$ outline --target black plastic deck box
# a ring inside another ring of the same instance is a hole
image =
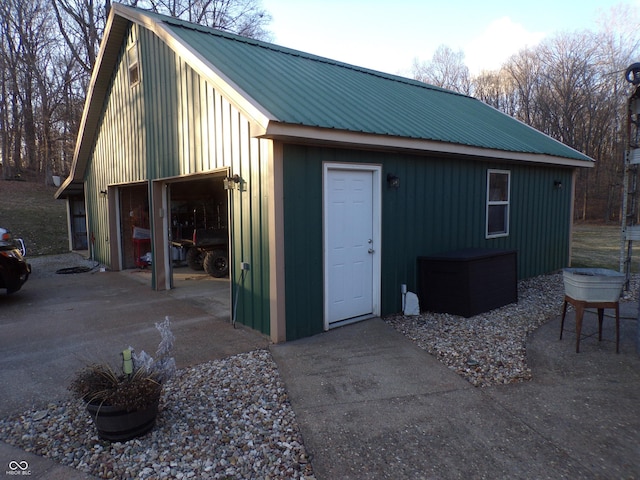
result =
[[[517,301],[517,254],[516,250],[476,249],[471,248],[418,258],[418,294],[421,310],[442,313],[448,313],[468,317],[474,316]]]

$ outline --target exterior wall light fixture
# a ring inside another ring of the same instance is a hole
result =
[[[559,189],[557,190],[562,189],[563,185],[561,180],[554,180],[554,188]]]
[[[224,189],[227,190],[232,190],[238,188],[236,189],[242,190],[243,181],[241,177],[237,174],[234,175],[225,177],[223,181]]]
[[[389,173],[388,175],[387,173],[387,178],[388,186],[391,188],[399,188],[400,184],[400,178],[395,175],[391,173]]]

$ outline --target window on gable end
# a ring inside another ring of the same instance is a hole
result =
[[[140,81],[140,72],[138,50],[136,42],[127,49],[127,59],[128,65],[129,83],[131,87],[137,85]]]
[[[486,218],[486,238],[491,238],[509,236],[510,193],[510,171],[498,170],[488,170],[487,175],[487,195]]]

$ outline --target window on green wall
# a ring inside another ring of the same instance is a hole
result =
[[[510,194],[510,171],[500,170],[488,170],[487,175],[487,197],[486,220],[486,238],[492,238],[506,236],[509,234],[509,216]]]
[[[140,78],[139,61],[138,56],[137,41],[127,49],[127,55],[129,78],[129,82],[131,87],[136,85],[140,82]]]

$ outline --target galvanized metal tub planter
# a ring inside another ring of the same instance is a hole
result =
[[[563,275],[565,294],[575,300],[592,303],[603,302],[618,302],[625,280],[625,275],[619,272],[613,270],[601,268],[564,268]]]
[[[146,408],[132,411],[128,411],[124,408],[96,403],[87,403],[86,407],[94,422],[99,437],[105,440],[116,442],[124,442],[145,434],[151,430],[155,424],[158,411],[159,398],[148,406]]]

